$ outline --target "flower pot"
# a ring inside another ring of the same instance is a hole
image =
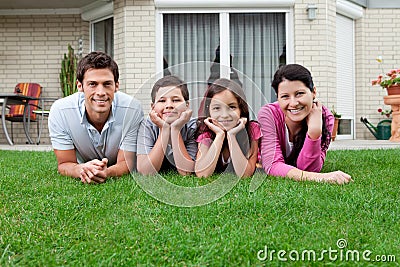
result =
[[[332,141],[335,141],[335,139],[337,135],[339,120],[340,119],[336,118],[334,120],[334,124],[332,132]]]
[[[397,85],[393,85],[387,88],[387,91],[388,95],[400,95],[400,85],[396,84]]]

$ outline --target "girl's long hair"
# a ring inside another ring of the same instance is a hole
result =
[[[314,85],[312,77],[310,71],[303,66],[298,64],[289,64],[283,66],[279,68],[275,74],[272,82],[272,86],[278,96],[278,88],[280,83],[285,79],[291,81],[301,81],[309,88],[311,92],[314,92]],[[296,166],[297,159],[300,152],[304,144],[304,143],[308,129],[306,118],[302,122],[302,127],[298,134],[295,135],[293,139],[293,147],[292,151],[289,156],[285,158],[285,162],[293,166]],[[326,123],[326,115],[324,111],[322,113],[322,120],[323,122],[322,127],[321,146],[322,150],[327,150],[331,139],[331,134],[328,129]]]
[[[234,81],[225,78],[221,78],[214,81],[208,88],[199,109],[199,116],[197,122],[196,138],[202,134],[206,132],[210,133],[213,140],[215,137],[215,133],[207,127],[207,125],[203,122],[206,118],[210,117],[210,103],[213,96],[226,90],[228,90],[233,93],[237,100],[240,112],[240,116],[246,118],[247,122],[245,126],[248,135],[249,143],[250,145],[251,141],[251,137],[249,123],[249,110],[245,95],[243,90],[239,84]]]

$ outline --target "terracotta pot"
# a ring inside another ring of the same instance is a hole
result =
[[[400,95],[400,85],[399,85],[395,84],[397,85],[393,85],[387,88],[387,91],[388,95]]]
[[[335,139],[337,135],[339,120],[340,119],[336,118],[334,120],[334,126],[332,132],[332,137],[331,135],[332,141],[335,141]]]

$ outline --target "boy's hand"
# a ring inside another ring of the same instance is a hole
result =
[[[191,109],[187,109],[187,110],[182,112],[177,120],[174,121],[170,126],[180,130],[181,128],[182,130],[183,125],[187,123],[190,119],[192,115],[192,111]]]
[[[156,111],[152,110],[151,110],[149,114],[149,116],[151,120],[157,127],[161,129],[167,126],[169,126],[169,124],[164,121],[159,115]]]
[[[204,122],[210,130],[211,130],[217,135],[225,135],[225,131],[223,126],[216,120],[212,118],[209,117],[205,119]]]
[[[322,132],[322,105],[318,100],[314,100],[310,113],[307,118],[308,131],[308,135],[309,135],[311,139],[315,140],[319,138],[321,136]]]
[[[235,135],[242,130],[245,129],[245,126],[247,122],[247,118],[240,118],[238,121],[238,125],[228,131],[228,134],[231,135]]]

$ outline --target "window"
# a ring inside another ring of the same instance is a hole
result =
[[[286,60],[285,55],[285,13],[254,13],[250,14],[230,14],[230,51],[233,56],[233,66],[249,78],[252,83],[248,83],[248,81],[244,79],[244,87],[248,91],[247,96],[249,100],[257,110],[264,104],[257,94],[252,94],[260,88],[267,101],[272,102],[276,100],[276,96],[274,91],[270,89],[270,84],[274,74],[280,63],[285,64]]]
[[[353,135],[355,107],[355,83],[354,79],[355,75],[354,50],[354,21],[350,18],[337,14],[336,21],[336,43],[337,65],[336,67],[337,71],[336,77],[337,85],[336,93],[337,97],[337,102],[335,106],[338,113],[342,115],[339,122],[338,137],[337,139],[353,139]]]
[[[162,19],[162,55],[164,74],[174,74],[188,82],[190,92],[192,109],[194,113],[203,96],[208,84],[220,77],[229,78],[236,81],[243,86],[249,104],[253,111],[251,117],[256,118],[256,113],[263,104],[277,100],[274,93],[270,86],[272,77],[279,65],[286,62],[285,50],[286,40],[286,12],[265,12],[261,13],[239,12],[221,12],[211,13],[161,13]]]
[[[113,25],[113,18],[111,17],[109,18],[103,19],[92,23],[91,25],[92,47],[91,51],[101,51],[105,52],[111,56],[112,58],[114,55],[114,48]]]

